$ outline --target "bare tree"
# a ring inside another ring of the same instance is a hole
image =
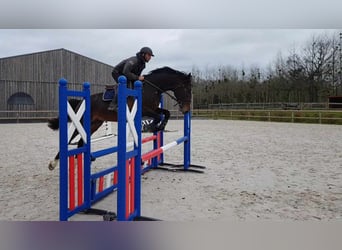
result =
[[[194,67],[193,71],[194,89],[194,102],[199,106],[204,106],[209,104],[218,103],[247,102],[319,102],[326,101],[328,96],[341,94],[339,91],[342,87],[342,33],[329,36],[327,34],[315,35],[310,38],[308,42],[299,47],[293,47],[285,58],[280,51],[276,56],[274,62],[271,63],[266,70],[261,69],[258,65],[237,69],[230,65],[208,68],[202,71]]]

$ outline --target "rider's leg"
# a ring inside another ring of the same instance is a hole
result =
[[[127,83],[127,88],[134,89],[134,85],[133,82],[129,81]]]
[[[111,111],[116,111],[117,109],[117,101],[115,100],[115,96],[114,96],[108,107],[108,110]],[[115,84],[117,84],[118,79],[119,75],[114,69],[112,72],[112,76],[114,80]]]
[[[114,96],[108,107],[108,110],[111,111],[116,111],[117,109],[117,104]]]
[[[117,111],[117,100],[116,102],[115,98],[113,98],[108,107],[108,110],[113,111]],[[133,82],[129,81],[127,83],[127,88],[133,89],[134,88],[133,86]]]

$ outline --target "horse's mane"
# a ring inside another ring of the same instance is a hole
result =
[[[151,71],[150,71],[148,75],[150,75],[154,73],[168,73],[175,74],[181,76],[183,76],[187,74],[184,72],[179,71],[171,68],[167,66],[163,66],[165,67],[158,68]]]

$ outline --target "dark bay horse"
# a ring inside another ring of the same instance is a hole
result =
[[[145,116],[153,118],[152,126],[153,131],[164,130],[170,116],[170,112],[165,109],[159,108],[159,103],[161,98],[161,94],[167,91],[172,91],[175,97],[171,96],[178,104],[180,110],[183,114],[190,111],[191,99],[191,73],[187,74],[173,69],[169,67],[162,67],[164,68],[159,68],[152,71],[146,75],[143,84],[142,116]],[[103,93],[99,93],[91,95],[91,134],[93,133],[102,125],[104,121],[117,121],[117,111],[108,111],[109,101],[106,102],[102,100]],[[54,130],[59,130],[59,117],[48,120],[48,126]],[[59,152],[53,161],[49,162],[49,169],[52,170],[56,167],[59,159]],[[134,105],[132,101],[128,100],[128,105],[130,109]],[[81,138],[78,143],[78,146],[82,146],[83,142]],[[70,140],[69,143],[75,138],[77,134],[74,134]]]

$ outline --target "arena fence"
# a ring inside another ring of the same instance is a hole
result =
[[[335,103],[331,109],[333,103],[285,103],[233,103],[231,104],[211,104],[206,108],[194,109],[192,110],[193,118],[212,119],[224,119],[245,120],[268,121],[291,122],[316,123],[323,124],[342,124],[342,109],[336,108]],[[18,110],[6,110],[0,111],[0,123],[14,123],[37,122],[45,122],[50,118],[56,117],[58,114],[58,110],[27,110],[18,108]],[[182,113],[177,110],[169,109],[171,115],[171,119],[183,119]]]
[[[208,119],[218,119],[241,120],[266,121],[273,122],[286,122],[307,123],[330,124],[338,124],[342,125],[342,111],[322,110],[241,110],[233,110],[211,109],[193,109],[192,114],[193,118]]]

